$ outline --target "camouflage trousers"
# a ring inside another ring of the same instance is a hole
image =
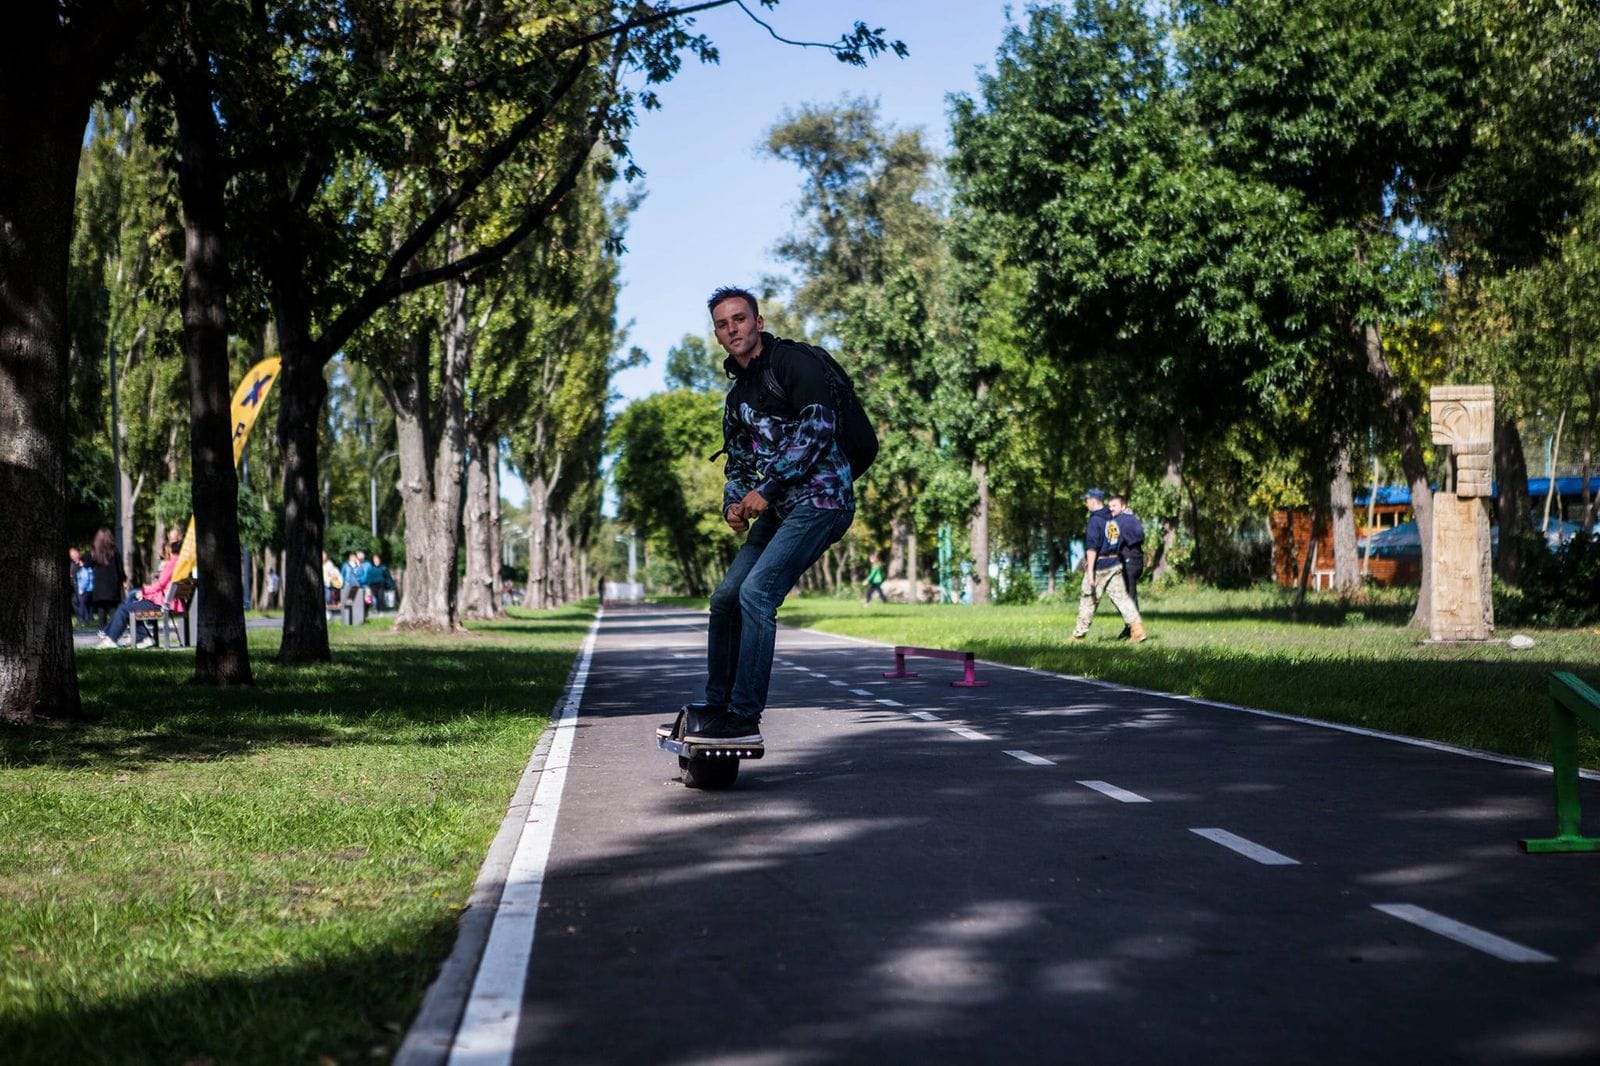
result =
[[[1124,579],[1122,566],[1120,562],[1115,566],[1096,570],[1092,579],[1085,577],[1082,589],[1074,635],[1080,637],[1087,633],[1101,598],[1108,595],[1121,616],[1125,624],[1132,625],[1142,621],[1138,609],[1127,589]]]

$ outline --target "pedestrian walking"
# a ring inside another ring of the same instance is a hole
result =
[[[1146,635],[1137,607],[1129,595],[1123,577],[1122,562],[1118,554],[1119,529],[1105,503],[1105,491],[1091,487],[1085,492],[1084,503],[1089,514],[1085,537],[1085,570],[1081,588],[1078,615],[1072,637],[1075,641],[1085,639],[1101,597],[1108,595],[1121,616],[1134,643],[1145,641]]]
[[[884,590],[885,573],[878,553],[873,553],[870,557],[871,568],[866,579],[866,591],[863,602],[864,606],[870,604],[875,593],[882,602],[888,603]]]
[[[123,561],[110,528],[102,527],[96,534],[90,550],[90,562],[93,573],[90,600],[91,614],[98,614],[105,619],[119,606],[127,579]]]
[[[1144,570],[1143,544],[1145,540],[1145,531],[1141,520],[1128,506],[1125,498],[1121,495],[1113,495],[1107,498],[1107,506],[1118,529],[1118,554],[1122,562],[1125,588],[1137,609],[1139,605],[1138,584]],[[1131,636],[1131,627],[1125,626],[1120,638],[1125,639]]]

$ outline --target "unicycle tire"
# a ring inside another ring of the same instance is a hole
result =
[[[692,758],[679,755],[679,762],[682,782],[686,787],[705,790],[722,790],[730,788],[736,781],[739,769],[739,760],[730,758]]]

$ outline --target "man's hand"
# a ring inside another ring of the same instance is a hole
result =
[[[749,520],[743,515],[742,503],[734,503],[725,512],[725,520],[733,531],[737,533],[745,533],[749,527]]]
[[[745,518],[752,521],[758,518],[768,508],[768,502],[757,490],[751,490],[737,506]]]
[[[1080,590],[1081,594],[1086,596],[1093,595],[1094,587],[1094,580],[1091,573],[1086,573],[1083,579]]]

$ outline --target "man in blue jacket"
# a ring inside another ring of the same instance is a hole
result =
[[[1108,595],[1124,621],[1134,642],[1144,642],[1146,635],[1137,607],[1130,596],[1123,578],[1122,561],[1119,554],[1120,530],[1105,502],[1105,493],[1102,489],[1092,488],[1085,491],[1084,502],[1089,514],[1085,539],[1085,569],[1076,624],[1072,636],[1075,640],[1085,639],[1100,598]]]
[[[1137,586],[1144,569],[1144,551],[1145,531],[1141,520],[1127,505],[1125,498],[1120,495],[1112,495],[1105,501],[1118,530],[1118,554],[1122,562],[1124,584],[1136,609],[1139,605],[1138,590]],[[1131,628],[1126,625],[1119,639],[1128,639],[1131,635]]]
[[[760,744],[759,719],[766,705],[775,644],[777,609],[804,572],[849,529],[855,515],[850,464],[834,436],[839,416],[823,362],[807,349],[765,333],[756,298],[744,289],[720,288],[707,301],[717,339],[728,354],[723,366],[731,380],[722,419],[726,454],[723,518],[736,533],[749,533],[723,581],[711,596],[705,701],[690,705],[684,724],[684,739]]]

